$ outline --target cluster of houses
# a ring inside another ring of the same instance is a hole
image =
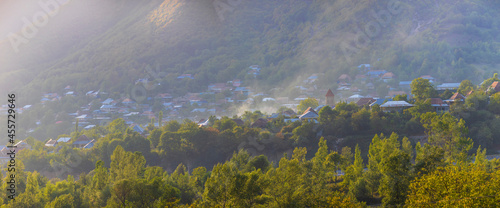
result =
[[[71,144],[72,148],[88,149],[92,148],[94,145],[95,141],[94,139],[90,139],[86,136],[85,135],[81,135],[81,136],[71,143],[71,138],[72,137],[60,137],[60,138],[56,140],[54,139],[50,139],[45,143],[45,147],[51,147],[55,148],[50,152],[58,151],[62,148],[61,144],[66,143]],[[0,164],[3,164],[8,162],[11,158],[9,154],[8,153],[10,152],[10,148],[4,145],[0,145]],[[13,146],[16,147],[16,153],[20,152],[22,150],[27,149],[31,150],[32,149],[31,145],[30,145],[23,140],[18,142]]]
[[[310,108],[303,112],[295,112],[291,110],[272,114],[267,119],[271,119],[283,115],[287,121],[310,120],[317,122],[318,112],[324,106],[335,107],[335,95],[331,89],[319,89],[314,83],[324,74],[318,73],[309,75],[304,81],[302,86],[296,86],[301,94],[294,98],[284,97],[272,97],[262,92],[254,92],[251,88],[243,86],[243,82],[239,78],[222,83],[213,83],[207,86],[207,91],[199,93],[188,93],[182,96],[175,97],[168,93],[160,93],[148,98],[148,104],[140,104],[128,97],[116,99],[110,98],[108,94],[99,90],[86,92],[84,96],[91,98],[91,102],[80,108],[77,112],[68,114],[74,118],[73,124],[78,123],[80,129],[91,129],[99,125],[105,125],[114,118],[121,117],[133,129],[141,134],[145,131],[141,125],[147,125],[144,121],[158,120],[159,111],[155,112],[153,103],[158,104],[163,112],[163,121],[188,119],[199,121],[199,125],[208,125],[208,116],[215,115],[221,116],[231,113],[225,111],[230,104],[251,104],[257,101],[262,102],[271,102],[295,110],[301,101],[318,94],[326,95],[315,99],[323,104],[314,109]],[[414,106],[404,101],[392,101],[393,96],[405,94],[410,95],[410,81],[404,81],[396,82],[396,76],[390,71],[375,69],[369,64],[362,64],[358,67],[358,74],[353,78],[347,74],[340,75],[337,80],[338,87],[336,90],[337,100],[355,103],[359,106],[372,106],[377,104],[384,112],[403,110]],[[449,110],[449,106],[454,102],[464,102],[467,95],[456,93],[446,101],[439,98],[429,98],[430,102],[437,112],[445,112]],[[77,96],[71,86],[67,86],[62,93],[45,93],[39,103],[56,102],[65,96]],[[374,83],[386,83],[389,90],[387,96],[381,97],[377,95]],[[461,83],[444,83],[436,86],[437,91],[456,90]],[[79,142],[74,140],[73,145],[77,144],[79,148],[91,148],[94,141],[83,138],[78,138]],[[252,65],[247,70],[247,74],[255,77],[260,75],[261,68],[257,65]],[[60,142],[69,142],[64,137],[57,140],[49,140],[45,146],[56,146]],[[181,74],[177,79],[194,79],[193,74]],[[257,121],[251,126],[261,126],[267,123],[266,119]],[[425,75],[420,78],[427,79],[433,84],[437,81],[431,76]],[[500,91],[500,85],[497,81],[489,88]],[[30,104],[18,109],[19,112],[30,109]],[[147,82],[139,79],[136,84]],[[280,89],[272,89],[271,91],[280,91]]]
[[[110,122],[114,118],[121,117],[132,127],[142,128],[137,124],[143,124],[144,119],[148,121],[154,118],[157,119],[159,112],[154,112],[154,107],[153,103],[160,103],[161,111],[164,111],[163,121],[174,120],[182,120],[186,118],[193,120],[197,120],[199,116],[221,115],[226,112],[227,104],[240,103],[253,103],[255,97],[264,93],[254,93],[251,88],[243,86],[243,82],[239,79],[235,79],[222,83],[213,83],[208,86],[206,92],[196,93],[188,93],[182,96],[175,97],[168,93],[159,93],[154,96],[147,98],[148,102],[139,104],[129,97],[125,97],[116,99],[111,98],[108,93],[98,90],[86,91],[85,96],[91,99],[91,102],[83,106],[78,111],[68,114],[73,118],[73,125],[77,122],[80,129],[90,129],[100,125],[104,125]],[[57,102],[66,96],[84,96],[74,91],[69,84],[60,92],[52,92],[43,94],[40,100],[40,104],[44,105],[50,102]],[[253,65],[247,68],[247,74],[256,77],[260,75],[261,66]],[[194,79],[194,74],[182,74],[176,78],[180,80],[185,79]],[[26,110],[30,109],[33,105],[28,105],[16,109],[18,114]],[[147,79],[138,79],[135,84],[151,84]],[[7,106],[0,106],[0,113],[5,114],[7,111]],[[34,132],[34,129],[29,129],[28,133]],[[224,94],[224,96],[215,96],[218,94]],[[40,126],[40,120],[35,123]],[[56,124],[64,121],[54,121]],[[98,105],[98,110],[94,107]]]

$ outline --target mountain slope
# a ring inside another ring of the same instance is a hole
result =
[[[161,74],[161,86],[151,93],[166,91],[179,94],[204,90],[209,83],[223,82],[237,78],[244,79],[245,83],[261,89],[269,89],[280,85],[284,87],[294,86],[297,81],[311,73],[326,73],[320,79],[318,84],[328,87],[335,87],[334,80],[342,73],[354,73],[356,65],[370,62],[374,67],[393,71],[402,80],[410,80],[424,74],[430,74],[446,82],[458,81],[462,79],[481,80],[495,70],[500,58],[498,35],[500,23],[497,11],[499,4],[494,1],[462,0],[458,1],[419,1],[415,2],[397,1],[393,5],[386,2],[339,0],[335,1],[301,0],[241,1],[233,5],[225,4],[227,10],[221,10],[211,1],[166,0],[162,1],[149,1],[127,6],[129,12],[114,16],[115,22],[103,32],[87,36],[89,41],[77,48],[67,46],[59,48],[60,57],[49,59],[48,65],[26,67],[22,73],[33,71],[40,72],[24,89],[25,93],[38,96],[42,92],[56,91],[69,84],[81,92],[99,89],[127,94],[135,80],[152,76],[147,68],[159,69],[155,74]],[[248,65],[262,65],[261,77],[254,79],[246,74]],[[195,80],[176,80],[177,76],[184,73],[194,74]]]

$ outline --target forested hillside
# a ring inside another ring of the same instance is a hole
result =
[[[19,53],[12,53],[9,41],[3,41],[2,48],[5,52],[2,78],[10,83],[4,90],[21,89],[30,96],[58,90],[69,84],[74,85],[76,91],[101,90],[125,93],[131,88],[135,80],[147,77],[146,67],[159,68],[161,72],[161,86],[155,90],[181,94],[200,91],[212,82],[223,82],[236,78],[242,79],[251,86],[264,90],[279,86],[286,87],[291,86],[297,78],[312,73],[327,73],[317,81],[326,87],[334,87],[333,81],[339,74],[352,72],[358,64],[369,63],[376,68],[394,71],[400,80],[411,80],[424,74],[429,74],[443,81],[456,82],[467,79],[477,82],[491,75],[497,68],[499,57],[498,35],[500,23],[498,13],[499,3],[495,1],[464,0],[456,1],[350,1],[346,0],[328,1],[309,0],[269,1],[237,1],[230,4],[222,0],[224,7],[211,1],[167,0],[163,1],[123,2],[107,2],[104,6],[98,2],[78,3],[72,2],[60,9],[60,13],[27,44],[23,44]],[[253,64],[261,65],[262,71],[257,78],[247,75],[247,67]],[[82,7],[96,15],[87,18],[83,15],[70,16],[75,7]],[[194,74],[195,80],[180,81],[175,78],[184,73]],[[59,24],[59,17],[72,17],[63,24]]]

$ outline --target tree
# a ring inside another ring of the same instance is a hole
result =
[[[492,83],[496,81],[500,81],[499,77],[498,79],[498,74],[496,73],[494,73],[493,77],[487,79],[482,83],[480,88],[482,88],[480,89],[484,91],[486,90],[490,87]]]
[[[307,143],[309,141],[310,141],[315,138],[314,126],[314,122],[306,120],[305,119],[302,123],[302,125],[297,127],[292,131],[293,135],[290,139],[292,139],[294,141],[294,145],[299,145]]]
[[[178,131],[180,129],[181,125],[178,121],[174,120],[170,121],[164,126],[164,129],[165,131],[174,132]]]
[[[400,150],[396,150],[388,157],[383,159],[381,165],[381,172],[383,175],[380,185],[379,190],[380,194],[384,197],[382,201],[385,206],[399,206],[404,205],[406,198],[411,178],[410,173],[410,169],[411,165],[410,160],[410,156],[405,152]]]
[[[418,101],[420,100],[424,100],[428,98],[432,98],[437,96],[437,92],[436,91],[428,79],[418,78],[412,81],[410,85],[411,87],[411,92],[416,100]]]
[[[159,121],[159,127],[157,128],[161,128],[162,127],[163,117],[163,111],[160,111],[159,114],[159,119],[158,117]]]
[[[323,126],[323,134],[326,135],[332,135],[335,133],[333,128],[335,123],[334,122],[337,115],[338,117],[338,112],[330,107],[328,106],[324,106],[318,113],[318,119],[319,123]]]
[[[371,113],[367,110],[364,108],[357,112],[352,114],[351,120],[353,128],[353,130],[358,131],[366,131],[370,130],[370,119]]]
[[[208,206],[215,207],[215,206],[222,207],[230,207],[234,204],[231,201],[230,191],[234,176],[236,170],[232,168],[226,163],[222,164],[217,164],[213,169],[211,175],[207,180],[205,185],[205,189],[203,197]]]
[[[58,208],[73,208],[75,207],[74,202],[74,198],[72,195],[68,194],[64,194],[57,197],[50,203],[49,207]]]
[[[494,172],[487,172],[484,168],[475,165],[459,166],[452,165],[445,168],[441,168],[431,173],[418,178],[409,185],[410,190],[406,204],[409,207],[494,207],[498,206],[498,193],[500,190],[500,175],[498,171]]]
[[[463,95],[465,95],[471,91],[474,90],[475,87],[470,80],[463,80],[460,84],[458,90],[457,88],[457,92]]]
[[[444,158],[444,150],[438,146],[434,146],[427,144],[421,145],[419,141],[415,147],[416,153],[414,169],[414,175],[424,175],[431,172],[435,171],[438,167],[442,167],[445,165]]]
[[[475,92],[468,96],[465,101],[465,107],[470,111],[482,110],[486,110],[488,107],[488,98],[489,98],[488,94],[482,91],[475,91]]]
[[[307,99],[300,101],[299,105],[297,107],[298,112],[304,112],[307,108],[311,107],[313,109],[319,106],[318,100],[317,100],[314,98],[307,98]]]
[[[394,96],[393,101],[409,101],[407,100],[408,96],[405,94],[402,94]]]
[[[120,145],[116,147],[111,156],[111,163],[109,172],[110,180],[111,182],[116,181],[123,179],[136,178],[140,176],[144,173],[144,166],[146,162],[145,158],[144,158],[140,152],[126,152]],[[128,182],[123,182],[126,183]]]
[[[110,134],[120,133],[124,133],[127,128],[127,126],[124,119],[120,118],[115,120],[114,120],[107,126],[108,132],[112,133]]]
[[[490,101],[488,105],[488,110],[496,114],[500,114],[500,93],[496,93],[491,96],[490,97]]]
[[[459,161],[466,162],[472,159],[468,156],[468,152],[472,147],[473,143],[471,139],[466,137],[468,134],[468,129],[465,125],[465,121],[461,119],[459,120],[448,113],[438,115],[434,112],[429,112],[421,115],[421,122],[426,130],[428,136],[428,140],[430,144],[442,147],[445,153],[445,157],[447,161]]]
[[[363,165],[363,160],[361,156],[361,152],[359,146],[360,145],[356,145],[354,159],[354,163],[348,167],[347,168],[345,172],[344,179],[344,184],[348,185],[353,182],[354,182],[359,178],[362,176],[364,166]]]

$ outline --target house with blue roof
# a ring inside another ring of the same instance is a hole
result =
[[[319,116],[317,112],[315,111],[310,107],[306,109],[303,114],[299,116],[299,119],[302,120],[314,120],[312,121],[317,122],[316,120]]]
[[[248,95],[250,91],[248,88],[244,87],[238,87],[233,91],[236,93],[242,94],[244,95]]]
[[[131,126],[132,130],[133,130],[141,134],[145,133],[144,132],[144,129],[138,125],[133,124],[133,126]]]
[[[71,137],[60,137],[57,141],[58,143],[62,142],[66,143],[66,142],[70,141]]]
[[[72,145],[77,148],[82,148],[86,145],[92,140],[90,139],[86,136],[85,135],[81,135],[79,138],[74,141]]]
[[[381,98],[382,99],[375,99],[375,101],[368,105],[371,107],[375,105],[379,105],[379,106],[383,104],[388,101],[392,101],[392,98],[385,99]]]
[[[371,78],[376,78],[380,77],[388,72],[385,70],[371,70],[367,72],[366,75],[367,76]]]
[[[93,139],[89,142],[84,146],[83,145],[83,149],[89,149],[93,147],[95,142],[95,140]]]
[[[371,65],[369,64],[362,64],[358,66],[358,70],[365,69],[363,70],[367,71],[371,70]]]
[[[101,103],[104,105],[110,105],[115,101],[113,99],[109,98],[105,100]]]

